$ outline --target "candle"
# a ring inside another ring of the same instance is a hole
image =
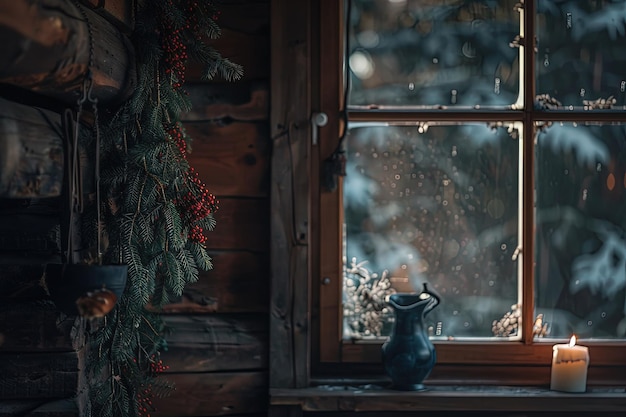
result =
[[[576,345],[576,337],[572,336],[569,344],[558,344],[553,346],[553,353],[551,375],[551,390],[570,392],[586,392],[586,386],[587,372],[589,361],[588,347]]]

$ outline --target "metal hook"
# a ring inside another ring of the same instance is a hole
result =
[[[87,73],[83,81],[82,96],[76,101],[79,107],[83,105],[88,100],[93,103],[98,101],[92,94],[93,86],[93,81],[91,69],[88,69]]]

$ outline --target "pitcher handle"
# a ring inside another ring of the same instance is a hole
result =
[[[437,292],[433,290],[429,290],[428,287],[427,283],[423,283],[423,291],[431,296],[431,300],[424,310],[423,316],[424,315],[425,315],[437,306],[440,302],[440,297],[437,293]]]

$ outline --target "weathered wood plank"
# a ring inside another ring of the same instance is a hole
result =
[[[167,327],[172,329],[166,337],[168,348],[161,356],[165,363],[170,366],[169,372],[206,372],[262,369],[267,367],[268,320],[265,315],[251,314],[253,315],[219,315],[163,316]]]
[[[135,13],[134,8],[135,0],[81,0],[81,2],[89,7],[109,21],[114,25],[118,26],[124,32],[130,32],[134,27]]]
[[[59,0],[15,0],[0,2],[0,54],[0,82],[13,85],[73,104],[81,97],[81,90],[89,62],[90,39],[88,26],[74,2]],[[81,6],[87,16],[93,32],[93,94],[101,104],[128,97],[136,85],[136,76],[134,68],[134,50],[128,39],[114,26],[101,16],[85,7]]]
[[[271,273],[272,281],[270,335],[270,386],[275,387],[301,387],[309,385],[309,328],[308,324],[309,306],[308,278],[309,268],[309,184],[308,156],[310,152],[310,122],[298,129],[293,128],[309,118],[311,113],[310,100],[310,56],[311,52],[310,25],[310,1],[295,2],[284,0],[272,1],[271,18],[272,22],[271,93],[271,137],[275,138],[273,144],[271,190]]]
[[[0,98],[0,197],[22,198],[33,197],[48,197],[60,195],[63,175],[63,146],[61,132],[61,119],[58,114],[48,111],[19,104]]]
[[[342,292],[342,272],[341,251],[343,215],[338,208],[343,197],[341,180],[337,178],[337,188],[332,192],[326,189],[322,176],[324,161],[332,155],[338,144],[342,129],[343,123],[340,111],[343,106],[342,64],[343,62],[342,31],[344,16],[340,14],[335,0],[320,0],[319,15],[330,17],[319,21],[320,43],[318,52],[320,77],[319,84],[319,110],[328,114],[328,124],[319,130],[319,145],[314,152],[312,168],[314,166],[312,199],[315,209],[314,218],[325,218],[317,233],[316,241],[322,242],[317,251],[317,262],[314,262],[315,274],[319,281],[312,281],[319,295],[319,313],[312,324],[318,331],[320,343],[316,352],[321,362],[338,362],[340,357],[340,341],[342,337],[342,324],[339,319],[342,310],[341,299],[336,295]],[[333,68],[336,75],[325,76],[328,68]]]
[[[55,228],[58,223],[58,218],[53,218],[48,216],[25,213],[26,214],[6,215],[2,215],[0,222],[0,251],[9,252],[15,254],[19,252],[43,252],[50,253],[58,250],[58,232]]]
[[[217,225],[215,230],[207,233],[206,247],[210,250],[247,250],[256,252],[269,253],[269,226],[267,220],[269,216],[269,203],[267,199],[246,199],[224,198],[219,201],[220,208],[215,214]]]
[[[75,350],[73,339],[71,335],[74,321],[69,319],[58,321],[58,310],[52,302],[46,301],[38,301],[17,303],[7,300],[1,302],[0,307],[0,352],[50,352],[55,351],[66,352]]]
[[[269,257],[267,253],[261,253],[242,251],[229,251],[227,252],[209,252],[213,262],[213,269],[209,271],[201,271],[198,281],[186,287],[182,298],[179,302],[166,305],[162,311],[169,313],[206,313],[219,311],[223,313],[252,312],[267,312],[269,303]]]
[[[518,412],[496,411],[435,411],[421,412],[385,411],[365,411],[351,412],[341,411],[331,412],[327,411],[315,412],[305,412],[306,417],[400,417],[408,415],[412,416],[437,417],[596,417],[598,414],[592,411],[574,412],[570,411],[566,412],[550,412],[548,413],[540,411],[534,412]],[[603,412],[601,417],[622,417],[621,412]]]
[[[303,412],[301,406],[288,405],[278,406],[270,405],[268,412],[268,417],[303,417]]]
[[[352,387],[333,386],[298,390],[271,390],[271,405],[300,405],[304,411],[354,412],[363,413],[372,412],[372,416],[376,413],[399,412],[414,413],[451,412],[461,413],[472,412],[518,412],[522,413],[541,412],[551,416],[555,412],[594,412],[598,414],[623,412],[626,407],[626,395],[623,387],[615,388],[595,388],[584,394],[561,393],[544,388],[532,387],[490,386],[479,386],[475,387],[461,386],[430,387],[427,391],[419,392],[393,391],[374,386]]]
[[[234,83],[191,84],[186,87],[192,106],[192,110],[181,115],[182,121],[209,121],[213,120],[257,121],[267,120],[269,116],[269,88],[266,82],[238,82]],[[265,129],[269,132],[269,127]]]
[[[165,374],[165,378],[176,384],[176,390],[167,398],[154,400],[156,411],[152,416],[159,417],[202,416],[213,416],[242,414],[266,412],[268,405],[268,395],[267,372],[241,372],[239,373],[221,373]]]
[[[73,396],[76,392],[78,382],[79,352],[67,352],[65,353],[27,353],[23,354],[13,353],[0,353],[0,399],[27,399],[50,398],[65,398]]]
[[[230,0],[220,2],[218,7],[221,13],[218,22],[220,27],[238,31],[250,34],[268,34],[270,21],[270,0]]]
[[[193,139],[191,152],[188,157],[190,164],[194,166],[200,178],[208,184],[212,192],[221,197],[234,196],[257,197],[267,197],[269,192],[269,167],[270,149],[267,124],[263,123],[234,123],[222,126],[212,123],[205,123],[187,122],[184,127]]]
[[[306,412],[304,415],[308,417],[400,417],[404,416],[431,417],[595,417],[599,415],[603,417],[623,417],[623,412],[603,412],[599,414],[596,412],[574,412],[570,411],[566,412],[547,412],[543,411],[529,412],[501,411],[464,411],[413,411],[409,412],[397,411],[355,412],[338,411],[334,412]]]
[[[24,400],[0,401],[0,417],[79,417],[79,411],[76,402],[72,397],[67,399],[53,400]]]
[[[48,262],[58,262],[58,254],[60,249],[59,204],[58,199],[0,199],[0,264],[42,264]],[[0,281],[14,278],[26,285],[25,278],[31,275],[22,276],[19,270],[4,269],[0,274]],[[38,279],[37,274],[41,277],[41,272],[33,272],[34,279]],[[7,292],[0,291],[0,297],[4,296]],[[0,290],[4,284],[0,282]]]
[[[45,267],[43,264],[21,264],[9,265],[3,263],[0,269],[0,303],[7,303],[18,300],[39,300],[46,297],[46,293],[43,285],[41,285]]]
[[[264,79],[268,79],[270,74],[269,55],[270,57],[270,45],[268,35],[264,33],[253,34],[245,33],[227,28],[223,28],[221,38],[209,42],[214,48],[220,52],[222,56],[240,65],[244,68],[244,73],[240,81],[244,81]],[[189,81],[202,81],[202,65],[194,61],[190,61],[186,73],[186,79]],[[213,81],[218,82],[224,82],[219,76]]]

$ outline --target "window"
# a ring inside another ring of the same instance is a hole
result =
[[[320,165],[341,154],[346,157],[346,176],[339,178],[337,189],[319,189],[319,267],[313,273],[319,277],[318,365],[380,362],[380,345],[390,330],[392,317],[382,301],[388,293],[418,291],[424,281],[441,294],[443,303],[429,315],[429,330],[437,348],[439,366],[516,364],[540,368],[549,365],[552,344],[576,334],[591,350],[592,380],[609,382],[612,369],[626,364],[626,261],[626,1],[404,0],[352,0],[343,8],[323,2],[322,16],[342,16],[321,25],[320,108],[332,115],[346,107],[347,130],[337,144],[338,128],[321,131]],[[545,377],[539,370],[535,381]]]

